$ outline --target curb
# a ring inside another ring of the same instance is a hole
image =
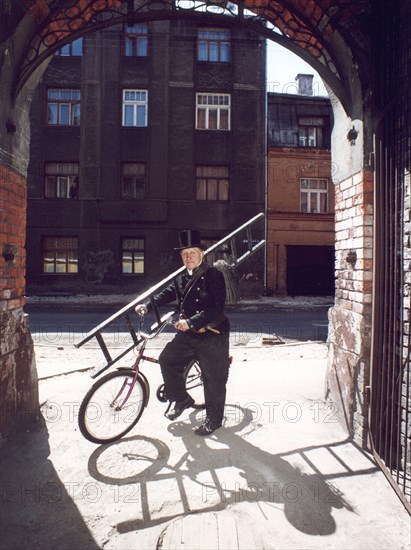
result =
[[[110,296],[103,296],[99,297],[95,296],[51,297],[42,297],[35,296],[28,297],[24,309],[29,313],[38,310],[44,310],[58,307],[70,311],[89,310],[98,311],[104,311],[113,310],[113,314],[128,305],[132,300],[110,300]],[[227,311],[234,310],[244,310],[257,308],[266,309],[272,308],[285,310],[329,308],[334,306],[334,301],[333,297],[297,297],[295,299],[280,299],[266,297],[262,298],[248,299],[235,304],[226,304]]]

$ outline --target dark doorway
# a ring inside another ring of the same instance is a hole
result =
[[[287,293],[290,295],[308,295],[323,296],[334,295],[335,291],[335,278],[334,271],[335,251],[333,246],[287,246]]]

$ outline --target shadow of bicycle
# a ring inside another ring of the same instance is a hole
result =
[[[377,467],[360,448],[348,439],[327,445],[307,447],[280,454],[272,454],[246,440],[253,432],[261,427],[253,418],[253,411],[234,405],[226,405],[226,425],[208,438],[197,437],[193,432],[191,423],[177,421],[169,424],[169,431],[180,445],[180,452],[176,453],[173,445],[173,459],[169,447],[158,439],[140,436],[131,437],[96,449],[90,457],[88,465],[90,476],[111,486],[128,487],[128,501],[133,503],[136,518],[118,523],[117,530],[121,533],[152,527],[189,514],[223,510],[229,506],[243,502],[254,503],[259,506],[263,515],[262,504],[282,509],[288,521],[301,532],[312,535],[330,535],[336,531],[336,523],[332,514],[334,509],[344,509],[356,512],[332,480],[343,475],[357,476],[377,471]],[[344,466],[343,454],[337,459],[340,466],[338,474],[321,474],[309,453],[321,448],[336,457],[347,445],[352,446],[362,457],[357,470],[353,470],[352,464]],[[291,464],[290,456],[298,455],[308,468],[302,468]],[[195,411],[190,414],[190,420],[195,424],[202,412]]]

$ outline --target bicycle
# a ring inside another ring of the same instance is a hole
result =
[[[110,372],[94,383],[83,399],[79,409],[78,422],[80,431],[87,440],[94,443],[112,443],[130,432],[140,419],[148,403],[150,395],[150,388],[148,380],[140,369],[140,362],[145,361],[158,364],[158,359],[145,355],[144,352],[148,341],[156,337],[169,324],[173,324],[174,311],[163,316],[157,328],[149,334],[141,332],[144,316],[140,315],[138,334],[142,341],[136,348],[137,352],[137,357],[132,367],[119,367],[116,371]],[[187,365],[183,374],[186,388],[194,400],[193,408],[200,409],[205,408],[202,388],[203,384],[200,367],[197,360],[193,359]],[[167,398],[163,383],[157,388],[156,397],[162,402],[166,402]]]

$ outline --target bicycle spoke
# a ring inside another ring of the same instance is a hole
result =
[[[99,442],[114,441],[129,431],[137,421],[140,416],[145,405],[145,394],[144,389],[138,379],[133,386],[133,373],[114,372],[108,375],[92,387],[85,399],[85,404],[81,406],[79,414],[79,424],[83,434],[92,441]]]

